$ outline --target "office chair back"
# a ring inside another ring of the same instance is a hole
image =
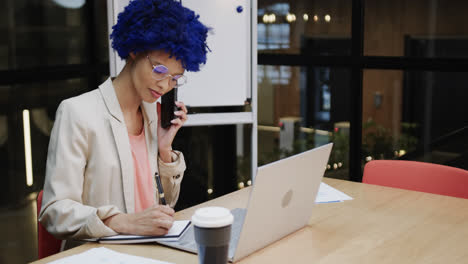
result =
[[[60,251],[62,241],[57,239],[48,232],[42,225],[38,220],[38,260],[57,253]],[[43,191],[41,190],[37,197],[37,216],[39,219],[39,215],[41,208]]]
[[[412,161],[392,160],[375,160],[367,163],[364,168],[363,183],[385,186],[437,194],[464,198],[468,198],[468,171],[462,169],[441,165],[430,163]]]

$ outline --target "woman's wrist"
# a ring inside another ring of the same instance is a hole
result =
[[[172,161],[172,150],[171,148],[167,149],[164,149],[160,148],[159,151],[159,156],[163,162],[167,163],[171,163]]]
[[[121,213],[110,217],[104,220],[104,224],[116,232],[122,234],[127,234],[131,233],[130,227],[131,225],[131,221],[128,221],[128,219],[129,215],[122,213]]]

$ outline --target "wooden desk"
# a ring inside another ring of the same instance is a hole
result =
[[[456,198],[390,188],[326,178],[324,182],[352,196],[355,200],[329,204],[320,204],[316,206],[308,226],[251,255],[239,262],[244,264],[249,263],[331,263],[335,264],[348,263],[468,263],[468,199]],[[199,263],[196,255],[156,245],[105,245],[105,247],[121,252],[177,263]],[[176,213],[176,219],[189,219],[196,208],[209,205],[220,205],[230,208],[245,207],[250,189],[246,188],[197,206]],[[33,263],[44,263],[87,250],[94,247],[104,246],[101,244],[90,243],[52,256]]]

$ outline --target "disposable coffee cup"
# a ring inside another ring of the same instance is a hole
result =
[[[192,217],[192,223],[194,226],[194,236],[197,244],[199,263],[202,264],[226,264],[228,260],[229,245],[231,234],[231,228],[234,218],[230,211],[228,209],[221,207],[204,207],[204,208],[197,209]]]

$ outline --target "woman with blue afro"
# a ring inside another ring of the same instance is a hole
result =
[[[58,108],[49,144],[42,206],[39,220],[49,233],[60,239],[65,239],[69,248],[72,244],[70,239],[96,238],[120,234],[149,235],[165,235],[173,224],[174,206],[178,198],[185,167],[184,154],[171,148],[172,143],[177,132],[187,120],[187,110],[183,102],[175,102],[180,110],[175,112],[176,117],[168,128],[162,128],[160,120],[160,106],[155,100],[173,89],[186,83],[185,71],[199,71],[200,65],[206,63],[206,55],[209,50],[206,43],[208,28],[199,21],[199,16],[176,1],[170,0],[132,0],[118,16],[118,21],[111,34],[112,46],[126,63],[123,69],[116,78],[109,78],[95,90],[63,101]]]

